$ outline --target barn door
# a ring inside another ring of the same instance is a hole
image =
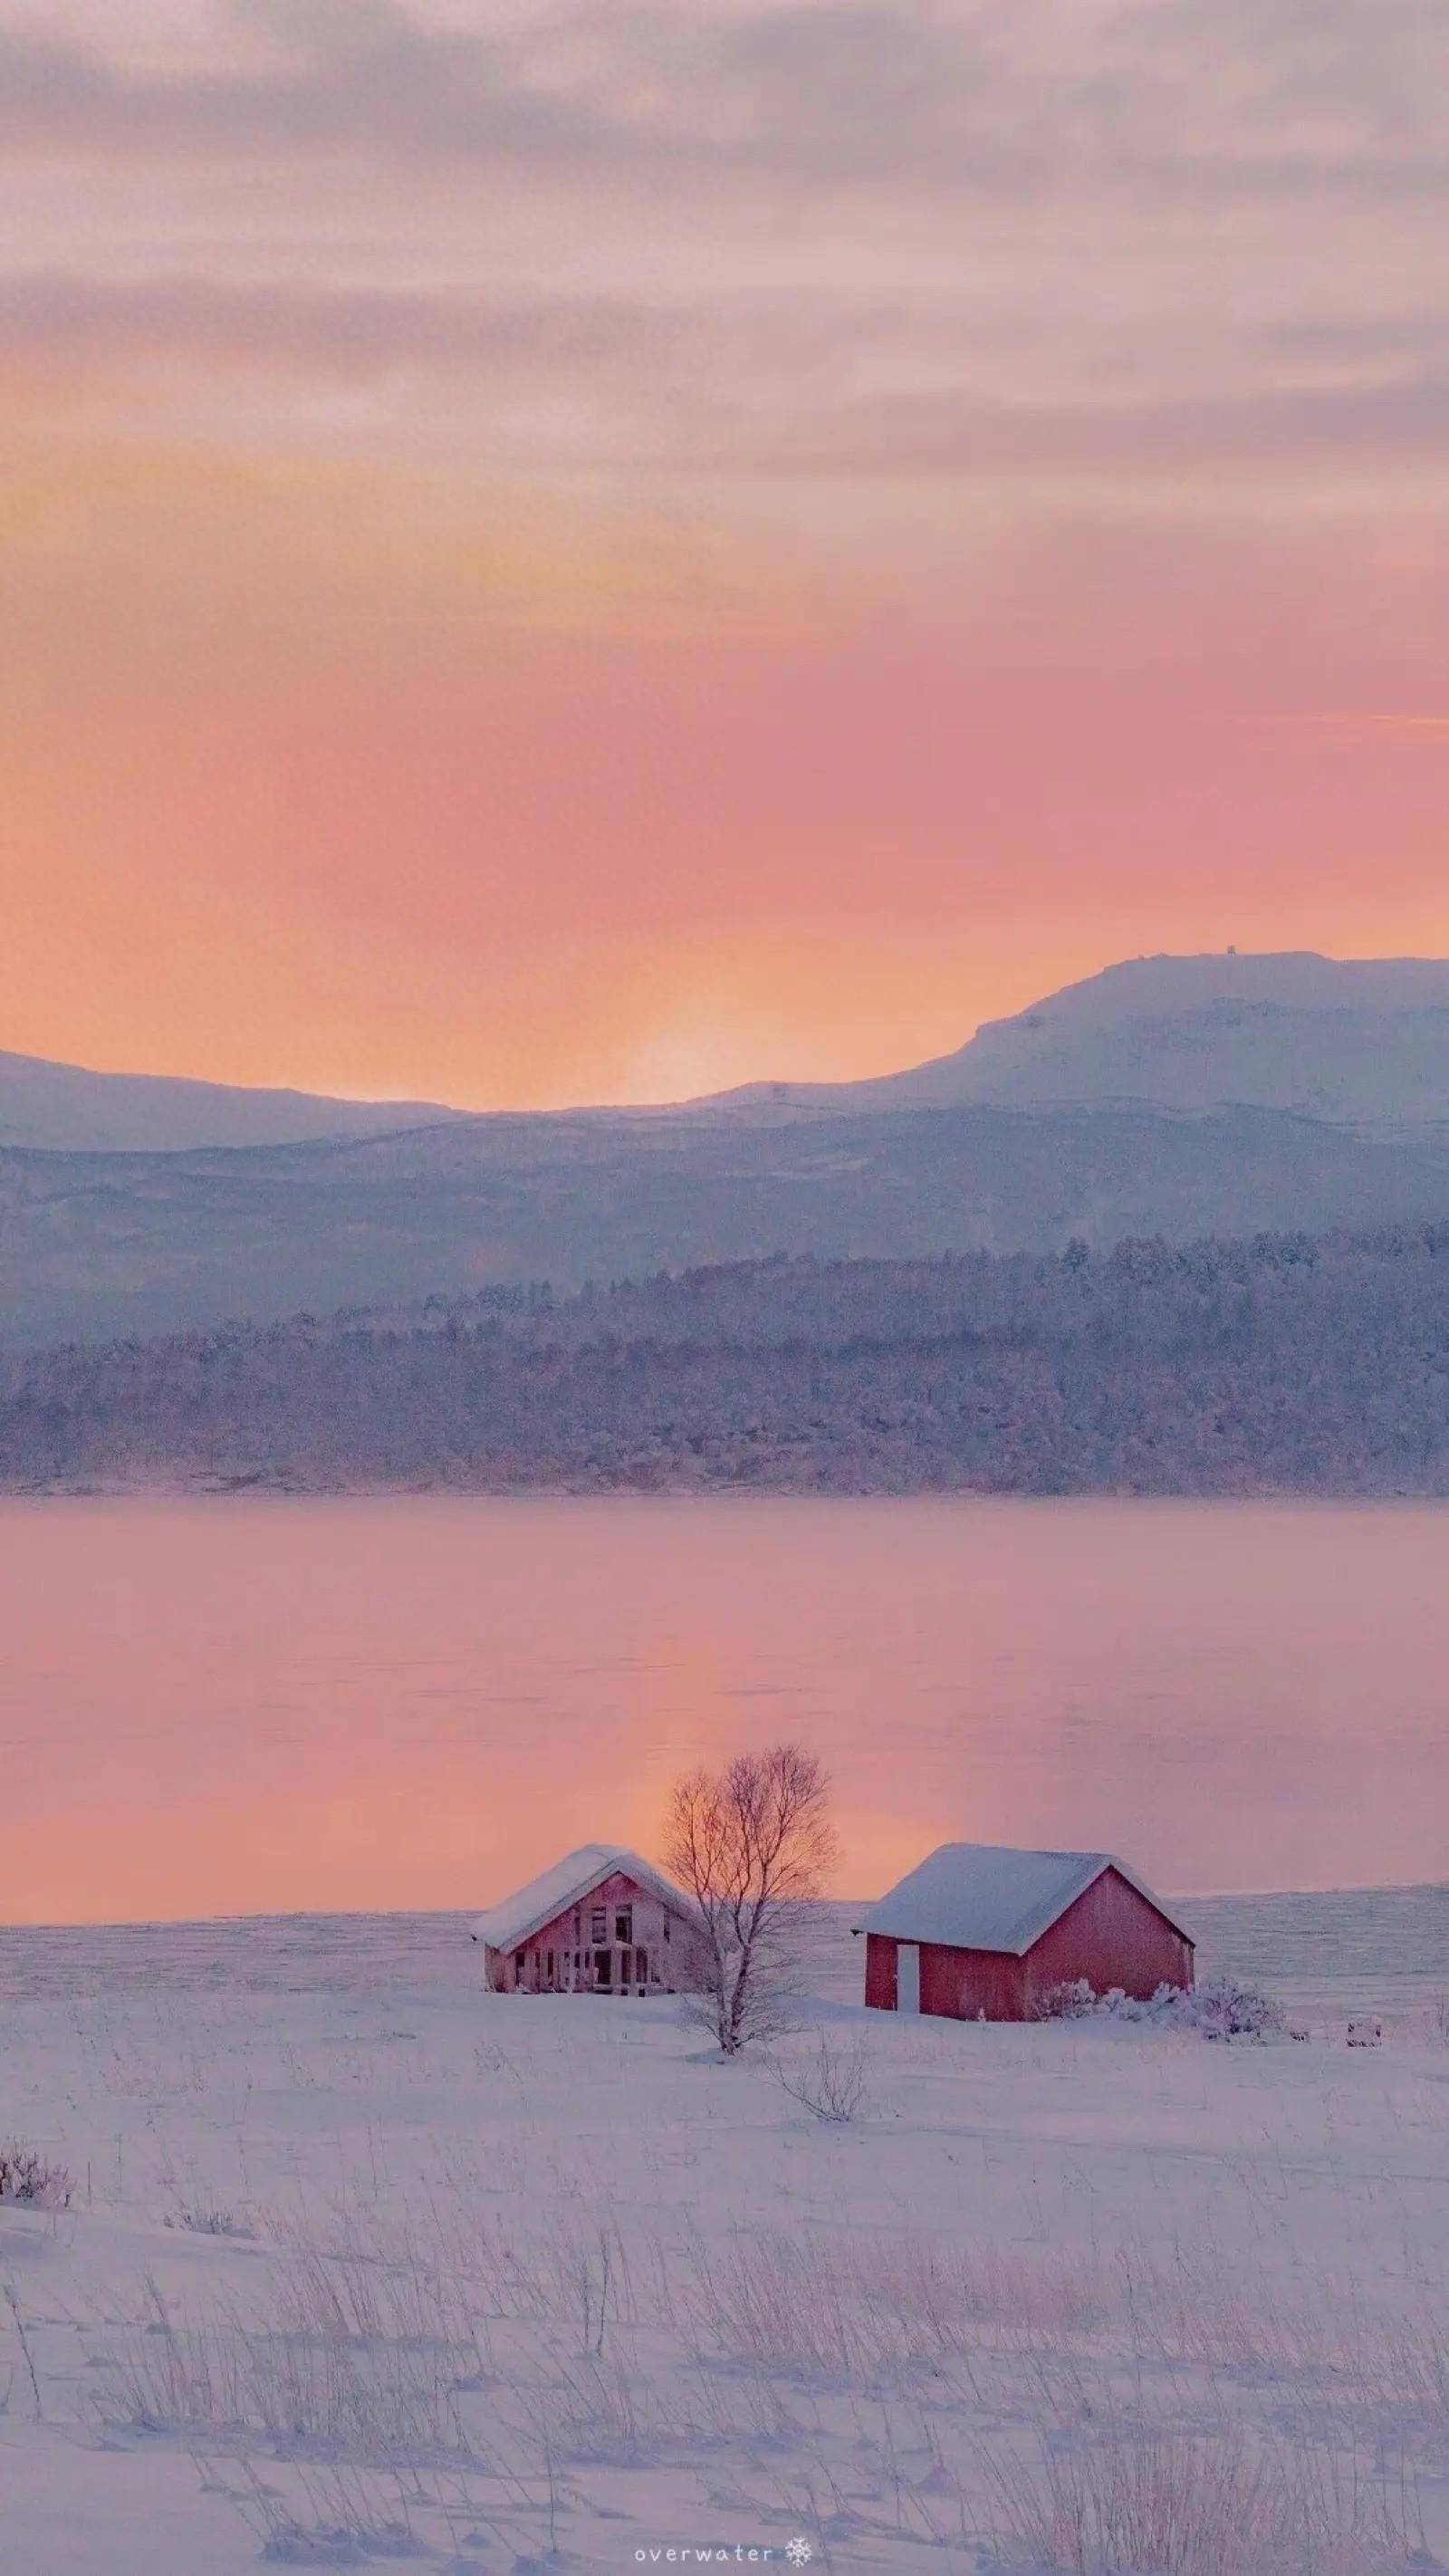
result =
[[[900,2013],[920,2014],[920,1960],[919,1945],[912,1943],[899,1943],[897,1949],[897,2008]]]

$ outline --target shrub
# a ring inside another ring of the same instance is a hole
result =
[[[1044,1990],[1037,2000],[1033,2017],[1044,2020],[1071,2020],[1089,2017],[1098,2009],[1099,1998],[1087,1979],[1080,1978],[1059,1982]]]
[[[1189,1990],[1161,1984],[1150,1999],[1133,1998],[1118,1987],[1097,1995],[1085,1979],[1065,1982],[1044,1991],[1036,2006],[1036,2018],[1072,2020],[1094,2018],[1195,2030],[1210,2041],[1241,2039],[1263,2041],[1285,2035],[1288,2025],[1283,2005],[1261,1988],[1226,1974]]]
[[[46,2159],[39,2150],[16,2141],[0,2144],[0,2201],[56,2210],[68,2208],[72,2195],[72,2180],[67,2169]]]
[[[1287,2024],[1283,2006],[1261,1988],[1226,1975],[1211,1980],[1177,1999],[1176,2018],[1211,2040],[1247,2039],[1261,2041],[1285,2035]]]
[[[775,2062],[773,2070],[782,2089],[824,2123],[847,2124],[870,2106],[870,2081],[864,2044],[858,2036],[843,2045],[834,2045],[821,2033],[814,2053],[798,2063]]]

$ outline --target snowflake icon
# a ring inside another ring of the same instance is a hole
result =
[[[812,2545],[806,2537],[795,2537],[787,2544],[784,2554],[791,2567],[804,2568],[810,2561],[813,2555]]]

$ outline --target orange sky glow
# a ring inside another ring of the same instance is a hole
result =
[[[469,0],[18,0],[0,25],[0,898],[0,1047],[98,1065],[501,1107],[678,1096],[756,1077],[843,1078],[914,1062],[1116,956],[1169,948],[1315,946],[1337,954],[1449,952],[1449,385],[1442,368],[1449,108],[1437,14],[1416,0],[1323,14],[1252,0],[1198,14],[1163,0],[1054,0],[1023,14],[969,0],[632,0],[480,10]]]

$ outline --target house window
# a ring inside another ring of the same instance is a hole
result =
[[[626,1945],[632,1943],[632,1907],[622,1907],[615,1912],[614,1938],[618,1943]]]
[[[627,1987],[632,1980],[631,1959],[631,1951],[626,1947],[621,1953],[620,1976],[621,1987]]]
[[[667,1943],[671,1940],[671,1917],[666,1913],[663,1920],[663,1939]]]
[[[552,1950],[547,1953],[547,1982],[550,1988],[555,1984],[555,1954]]]
[[[590,1938],[591,1942],[597,1944],[607,1941],[607,1909],[599,1908],[592,1911]]]
[[[645,1948],[640,1947],[635,1950],[635,1974],[637,1982],[642,1986],[648,1981],[648,1955]]]

